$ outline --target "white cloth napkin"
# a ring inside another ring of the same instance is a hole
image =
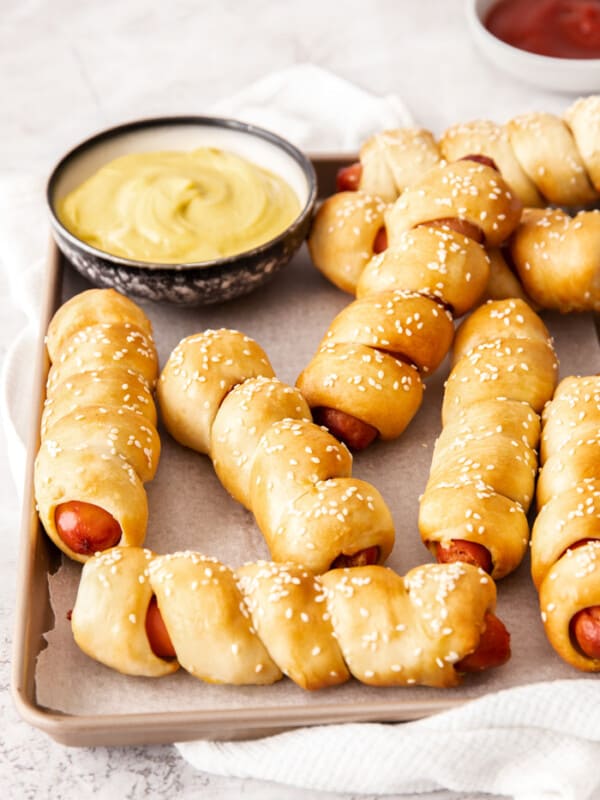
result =
[[[15,308],[23,312],[27,323],[7,349],[0,377],[0,413],[7,442],[7,456],[20,501],[23,489],[27,448],[28,423],[31,417],[30,410],[32,401],[33,373],[32,367],[39,335],[41,303],[43,294],[45,257],[49,234],[44,197],[44,178],[23,173],[0,177],[0,240],[2,244],[0,255],[3,282],[8,288],[8,301]]]
[[[316,790],[376,794],[418,794],[444,789],[460,792],[482,792],[528,800],[597,800],[600,796],[600,685],[594,679],[541,683],[499,692],[447,712],[407,724],[349,724],[306,728],[254,741],[240,742],[194,742],[177,744],[180,753],[198,769],[227,776],[264,779]]]
[[[289,139],[298,146],[311,153],[356,153],[361,143],[373,133],[389,128],[413,125],[413,119],[404,104],[396,95],[376,96],[315,65],[309,63],[295,65],[276,73],[266,76],[240,92],[217,103],[209,110],[212,114],[232,117],[270,129]]]
[[[176,745],[183,757],[200,769],[218,774],[271,780],[312,789],[376,793],[421,793],[440,789],[500,793],[523,800],[586,800],[600,797],[600,685],[592,680],[576,680],[514,689],[478,700],[458,709],[421,721],[399,725],[353,724],[303,729],[256,741],[231,743],[191,742]],[[209,110],[214,114],[232,116],[276,130],[309,152],[355,152],[368,135],[384,128],[412,124],[411,116],[397,96],[377,97],[315,66],[306,63],[269,76]],[[25,313],[28,323],[5,357],[1,378],[0,409],[8,442],[10,464],[19,493],[23,485],[26,425],[30,415],[27,399],[31,397],[31,365],[38,330],[44,258],[48,233],[45,216],[43,179],[25,175],[0,180],[0,229],[2,276],[9,288],[10,302]]]

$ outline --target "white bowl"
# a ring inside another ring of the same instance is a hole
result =
[[[528,52],[507,44],[489,32],[484,25],[484,20],[490,8],[498,0],[465,0],[465,8],[468,25],[476,43],[483,53],[497,66],[521,81],[550,90],[572,93],[587,93],[600,91],[600,59],[573,59],[549,57]]]

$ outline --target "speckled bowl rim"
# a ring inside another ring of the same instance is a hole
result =
[[[288,140],[269,130],[236,119],[206,115],[176,115],[172,116],[144,118],[120,124],[100,131],[76,145],[62,156],[51,171],[46,184],[46,202],[52,225],[74,246],[93,256],[130,270],[163,270],[172,272],[231,266],[240,260],[266,253],[277,243],[281,242],[293,231],[299,227],[312,212],[317,196],[317,180],[315,170],[308,156]],[[198,262],[151,262],[124,258],[93,247],[76,236],[60,221],[54,207],[53,196],[57,181],[73,159],[102,142],[138,130],[187,125],[228,129],[263,139],[286,153],[299,165],[307,181],[308,195],[305,203],[298,215],[279,235],[254,248],[221,258]]]

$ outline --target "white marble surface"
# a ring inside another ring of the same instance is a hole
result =
[[[136,117],[172,113],[201,113],[212,103],[272,71],[300,62],[314,62],[375,93],[395,93],[402,97],[419,122],[437,132],[454,121],[486,116],[502,120],[525,110],[562,111],[571,100],[568,96],[544,93],[513,81],[483,61],[472,45],[464,24],[461,0],[350,0],[344,3],[322,0],[298,2],[259,0],[245,4],[233,1],[177,0],[167,3],[117,0],[2,0],[0,23],[0,174],[28,172],[45,175],[57,157],[79,140],[99,128]],[[10,654],[20,513],[6,458],[0,461],[0,532],[3,541],[0,565],[0,673],[2,729],[0,736],[0,795],[4,798],[144,797],[279,798],[305,800],[316,793],[196,773],[170,746],[124,749],[66,749],[25,724],[17,716],[9,696]],[[0,273],[0,360],[25,317],[10,303],[5,270]],[[459,796],[437,793],[437,800]]]

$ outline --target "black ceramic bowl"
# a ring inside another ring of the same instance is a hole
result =
[[[47,184],[47,199],[53,235],[60,249],[72,265],[96,286],[110,287],[139,298],[185,305],[201,305],[225,301],[252,291],[267,281],[291,259],[306,237],[316,197],[316,177],[310,160],[291,143],[269,131],[236,120],[199,116],[184,116],[136,121],[103,131],[80,144],[64,156],[52,171]],[[188,150],[204,146],[216,147],[233,152],[279,175],[287,181],[298,197],[301,210],[295,220],[277,237],[260,246],[236,255],[199,263],[156,264],[128,259],[106,253],[78,239],[59,221],[55,208],[58,201],[111,160],[125,154],[161,150]]]

